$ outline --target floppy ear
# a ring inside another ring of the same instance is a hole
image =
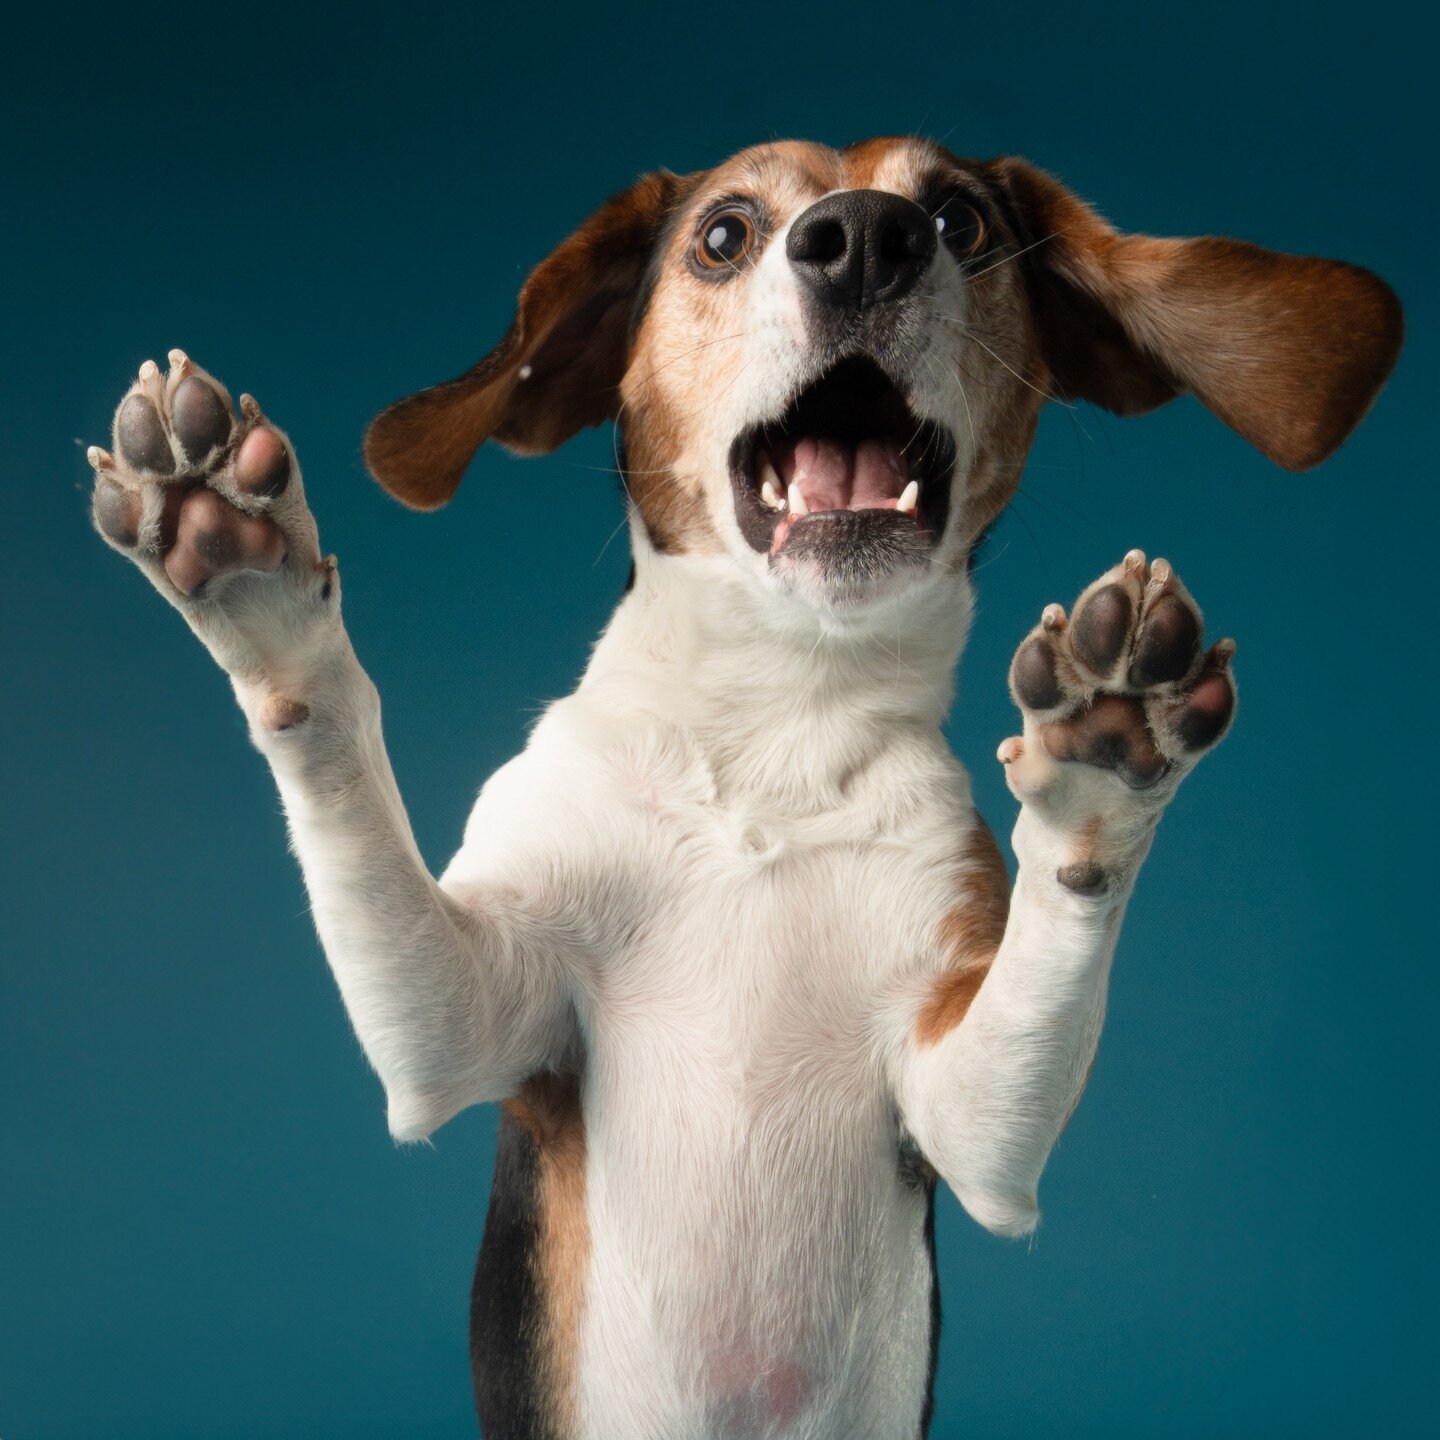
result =
[[[451,499],[480,444],[492,437],[516,452],[534,454],[552,451],[582,428],[600,423],[617,413],[619,385],[626,363],[632,313],[660,227],[688,182],[666,171],[648,174],[599,209],[530,274],[519,294],[515,320],[496,348],[463,375],[395,402],[372,421],[365,436],[365,460],[374,478],[401,502],[418,509],[434,509]]]
[[[1358,425],[1394,366],[1404,334],[1401,307],[1391,288],[1367,270],[1337,261],[1287,255],[1226,238],[1166,239],[1120,234],[1060,183],[1019,159],[997,160],[993,170],[1009,195],[1021,234],[1040,346],[1058,397],[1088,400],[1124,416],[1143,413],[1187,391],[1265,455],[1288,470],[1304,470],[1325,460]]]

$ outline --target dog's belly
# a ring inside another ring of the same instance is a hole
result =
[[[581,1433],[593,1440],[656,1436],[671,1440],[796,1440],[844,1435],[914,1440],[926,1394],[931,1306],[930,1258],[925,1235],[928,1194],[901,1165],[892,1105],[867,1028],[875,1003],[853,930],[835,950],[822,947],[836,938],[812,933],[767,950],[752,932],[764,917],[752,911],[731,931],[689,935],[700,963],[635,968],[607,979],[595,1019],[586,1080],[587,1200],[591,1247],[577,1375]]]
[[[931,1304],[925,1191],[902,1178],[894,1144],[879,1125],[843,1127],[823,1137],[812,1117],[775,1113],[763,1133],[739,1137],[717,1105],[675,1088],[651,1092],[645,1139],[592,1126],[588,1172],[591,1249],[579,1359],[582,1433],[589,1437],[694,1436],[698,1440],[757,1440],[850,1435],[914,1437],[925,1393]]]

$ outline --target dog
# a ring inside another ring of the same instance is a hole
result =
[[[372,475],[408,507],[443,506],[485,440],[527,455],[550,452],[583,427],[614,421],[633,550],[633,577],[574,694],[548,708],[523,751],[484,786],[457,854],[438,882],[420,860],[383,746],[378,697],[346,637],[336,559],[323,553],[291,444],[248,395],[238,401],[182,351],[144,365],[117,410],[111,451],[92,447],[94,523],[180,612],[226,673],[278,785],[324,947],[400,1141],[421,1140],[467,1105],[500,1101],[504,1116],[470,1316],[476,1409],[491,1440],[910,1440],[928,1430],[938,1334],[932,1198],[942,1179],[981,1226],[1008,1237],[1034,1230],[1041,1168],[1082,1092],[1097,1047],[1116,932],[1160,817],[1184,777],[1226,734],[1236,706],[1231,641],[1204,644],[1201,613],[1170,563],[1131,550],[1065,610],[1051,603],[1016,652],[1008,680],[1023,723],[998,751],[1018,807],[1015,884],[941,731],[972,612],[971,558],[1016,489],[1045,401],[1084,401],[1131,416],[1187,392],[1283,468],[1317,465],[1355,429],[1398,358],[1403,319],[1391,289],[1366,270],[1226,239],[1122,235],[1060,183],[1018,158],[976,162],[904,137],[851,145],[763,144],[699,174],[650,173],[603,206],[529,275],[508,334],[469,372],[393,404],[366,432]]]

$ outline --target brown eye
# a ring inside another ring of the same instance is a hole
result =
[[[957,258],[965,258],[974,254],[982,247],[985,239],[985,226],[975,208],[959,196],[950,196],[934,213],[934,222],[939,237]]]
[[[737,207],[728,207],[714,212],[705,219],[698,232],[695,248],[695,258],[703,268],[713,270],[735,268],[753,248],[756,236],[755,224],[749,214]]]

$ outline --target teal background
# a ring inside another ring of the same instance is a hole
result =
[[[1234,735],[1188,784],[1163,825],[1123,935],[1098,1072],[1041,1189],[1047,1220],[1028,1246],[986,1236],[945,1196],[939,1218],[946,1300],[937,1437],[1334,1436],[1411,1433],[1434,1419],[1434,780],[1435,308],[1431,58],[1399,4],[869,7],[380,7],[50,9],[6,30],[0,473],[6,519],[0,1067],[0,1428],[5,1439],[470,1436],[464,1312],[488,1185],[494,1113],[469,1111],[424,1146],[397,1150],[316,943],[272,788],[221,677],[175,615],[88,531],[84,442],[105,440],[111,409],[139,362],[180,343],[237,389],[253,389],[296,441],[325,542],[345,565],[348,626],[382,693],[393,759],[426,857],[443,864],[481,780],[520,746],[536,709],[571,686],[623,583],[627,561],[607,436],[594,432],[543,462],[485,453],[449,511],[408,515],[366,480],[358,453],[363,424],[385,401],[469,365],[503,330],[522,274],[602,197],[648,166],[701,167],[756,139],[922,130],[971,155],[1018,151],[1055,171],[1127,229],[1226,234],[1367,263],[1398,287],[1412,332],[1396,378],[1351,446],[1313,476],[1283,475],[1187,400],[1138,422],[1056,411],[978,573],[981,612],[950,731],[998,831],[1014,816],[992,753],[1014,724],[1002,681],[1010,652],[1047,600],[1065,599],[1134,544],[1176,561],[1219,632],[1238,636],[1242,706]]]

